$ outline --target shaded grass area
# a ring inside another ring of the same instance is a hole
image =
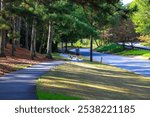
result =
[[[49,93],[42,91],[38,91],[37,93],[37,97],[38,96],[40,100],[80,100],[81,98],[70,96],[62,94],[53,93]]]
[[[56,59],[64,59],[61,55],[60,57],[60,53],[52,53],[53,58]]]
[[[114,67],[106,65],[95,63],[89,64],[91,63],[70,63],[63,65],[59,66],[52,70],[48,73],[41,77],[37,82],[37,88],[38,98],[41,99],[65,99],[62,97],[69,97],[66,99],[74,99],[71,97],[75,97],[78,99],[100,99],[104,100],[111,99],[119,99],[123,100],[132,99],[150,99],[150,79],[149,77],[145,77],[128,72],[119,68]],[[39,95],[42,93],[43,94],[44,91],[44,95]]]
[[[132,49],[134,50],[126,50],[119,53],[118,54],[127,56],[130,55],[141,56],[146,57],[150,57],[150,51],[146,50]]]
[[[68,60],[68,59],[61,56],[60,57],[60,53],[59,53],[55,52],[57,53],[52,53],[53,58],[56,60],[66,60],[64,61]]]

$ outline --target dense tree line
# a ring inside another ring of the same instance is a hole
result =
[[[150,41],[150,1],[148,0],[135,0],[130,4],[130,8],[136,7],[137,9],[136,13],[135,11],[131,18],[134,23],[136,26],[136,32],[140,33],[141,37],[140,35],[141,42],[142,41],[149,43]]]
[[[31,51],[31,59],[35,59],[37,51],[41,53],[47,53],[47,58],[52,58],[51,54],[53,50],[57,48],[58,42],[71,42],[71,43],[75,42],[79,39],[87,38],[91,38],[91,45],[94,38],[99,38],[102,29],[106,30],[106,28],[110,22],[111,18],[109,17],[114,17],[115,11],[116,13],[118,9],[119,0],[99,0],[95,1],[87,0],[86,1],[82,0],[12,0],[0,0],[0,56],[5,56],[4,48],[7,47],[7,43],[12,43],[12,55],[15,56],[15,51],[17,47],[24,47]]]
[[[80,39],[87,38],[91,38],[91,44],[92,46],[92,41],[100,36],[106,40],[112,40],[116,42],[120,41],[124,43],[125,42],[134,42],[139,34],[141,34],[141,39],[145,41],[149,42],[149,9],[149,2],[145,0],[144,1],[138,0],[134,0],[130,5],[124,6],[117,0],[99,0],[95,1],[87,0],[86,2],[81,0],[52,0],[54,1],[46,0],[0,0],[0,5],[0,56],[5,56],[5,47],[7,47],[7,43],[12,43],[12,55],[15,56],[15,51],[17,47],[23,47],[31,51],[31,58],[34,59],[37,51],[41,53],[47,53],[47,58],[52,58],[51,54],[54,49],[56,49],[59,42],[65,43],[66,48],[68,42],[73,43]]]

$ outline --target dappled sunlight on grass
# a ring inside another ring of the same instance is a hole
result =
[[[122,70],[122,69],[111,66],[99,64],[78,63],[70,63],[57,67],[39,79],[38,84],[38,90],[44,90],[42,91],[52,92],[69,95],[72,96],[80,97],[82,99],[150,99],[150,78],[141,76],[139,75]]]
[[[59,87],[60,89],[60,87],[64,88],[62,87],[67,88],[71,88],[73,85],[73,87],[78,86],[93,88],[106,90],[116,92],[128,93],[128,89],[120,88],[114,86],[102,85],[103,84],[99,85],[101,84],[92,83],[88,84],[90,83],[82,83],[78,81],[79,82],[70,81],[62,79],[64,80],[60,79],[62,78],[58,79],[59,78],[53,79],[53,78],[48,80],[44,80],[42,81],[46,83],[43,84],[47,85],[48,84],[49,86],[49,82],[51,84],[50,87]],[[61,86],[62,85],[64,86]],[[69,86],[71,87],[68,87]]]

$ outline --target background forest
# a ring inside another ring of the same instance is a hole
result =
[[[58,46],[61,42],[61,45],[67,49],[67,44],[70,43],[73,45],[79,41],[81,41],[81,43],[83,39],[90,39],[91,45],[93,40],[94,40],[97,46],[101,46],[101,42],[105,44],[111,42],[123,42],[121,43],[130,42],[136,42],[140,40],[150,44],[149,38],[150,32],[150,6],[150,2],[146,0],[134,0],[131,4],[123,5],[122,1],[116,0],[99,0],[95,1],[87,0],[86,2],[83,0],[0,0],[0,56],[2,57],[6,56],[5,52],[5,48],[7,48],[7,44],[10,43],[12,47],[12,56],[15,56],[15,51],[17,47],[21,47],[30,50],[31,59],[35,58],[37,52],[45,54],[47,58],[52,59],[52,51],[58,51]]]

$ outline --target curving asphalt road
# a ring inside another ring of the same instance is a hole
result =
[[[0,100],[33,100],[37,99],[36,94],[36,80],[51,69],[58,65],[66,63],[62,61],[54,61],[52,62],[45,62],[35,65],[32,66],[28,68],[13,72],[6,75],[2,77],[0,77]]]
[[[150,61],[148,60],[137,59],[128,57],[121,56],[109,54],[105,54],[97,52],[93,52],[93,60],[96,61],[101,61],[101,57],[103,62],[103,63],[111,65],[122,68],[126,70],[134,72],[134,73],[149,77],[150,77]],[[89,51],[90,53],[90,50],[88,49],[80,49],[80,54],[86,57],[89,57],[90,55]],[[72,49],[74,50],[70,50],[73,52],[75,52],[75,49]]]

